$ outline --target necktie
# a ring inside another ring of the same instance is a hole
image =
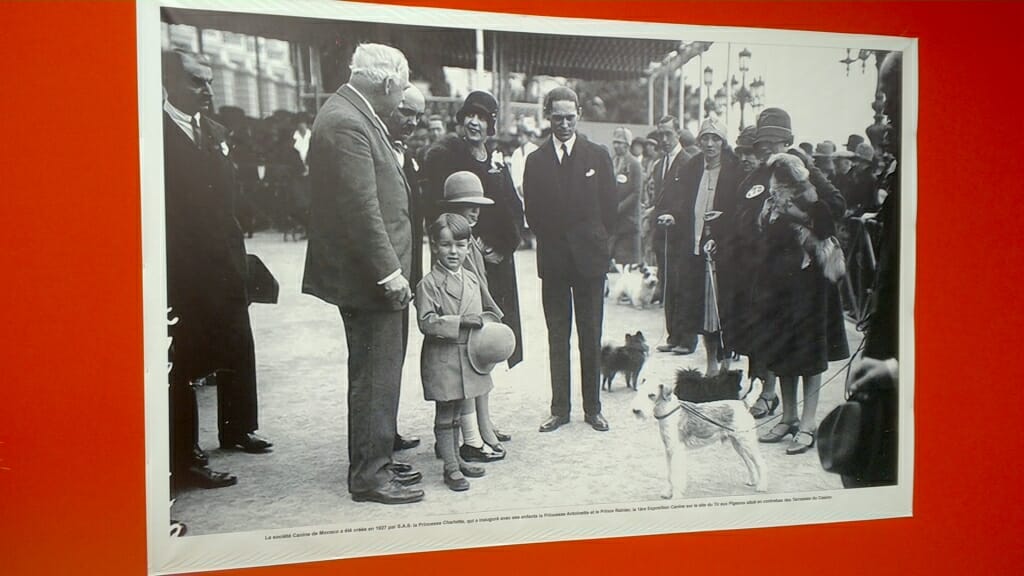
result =
[[[202,148],[202,144],[200,128],[199,123],[195,115],[190,118],[191,127],[192,127],[194,143],[199,147]]]
[[[564,165],[567,161],[569,156],[569,152],[566,144],[563,143],[561,147],[562,154],[561,159],[561,164]]]

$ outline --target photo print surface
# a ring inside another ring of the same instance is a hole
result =
[[[913,494],[913,326],[916,94],[916,42],[904,38],[547,18],[315,1],[259,4],[196,1],[138,5],[142,153],[150,572],[165,573],[489,545],[908,516]]]

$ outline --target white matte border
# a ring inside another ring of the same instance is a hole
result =
[[[161,3],[144,0],[137,2],[140,151],[142,200],[147,504],[149,572],[158,574],[303,562],[340,558],[524,543],[903,517],[912,515],[914,444],[914,300],[916,264],[918,67],[918,44],[914,38],[558,18],[311,0],[172,0]],[[866,489],[739,496],[539,509],[527,512],[484,512],[438,518],[422,518],[403,523],[333,525],[179,538],[169,538],[168,426],[165,237],[164,224],[160,58],[160,6],[439,27],[602,36],[744,42],[747,46],[766,45],[903,50],[903,147],[901,159],[902,197],[900,282],[900,483],[896,486]]]

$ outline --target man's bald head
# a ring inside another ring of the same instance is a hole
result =
[[[395,137],[400,138],[405,141],[412,135],[423,116],[426,104],[424,94],[414,85],[409,83],[403,91],[402,100],[388,119],[389,129]]]

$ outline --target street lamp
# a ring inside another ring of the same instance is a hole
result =
[[[764,87],[765,85],[763,79],[759,76],[752,81],[751,86],[751,90],[753,94],[753,98],[751,102],[751,106],[754,110],[756,114],[764,105]]]
[[[886,128],[884,122],[884,97],[880,85],[876,85],[875,98],[871,104],[874,122],[864,130],[870,142],[876,149],[880,147]],[[848,77],[850,65],[858,61],[862,63],[862,75],[866,70],[866,62],[871,56],[875,56],[876,80],[879,75],[881,64],[888,52],[883,50],[860,49],[856,58],[851,57],[851,49],[847,48],[847,58],[838,61],[846,66],[846,72]]]
[[[745,107],[749,104],[754,108],[754,102],[759,100],[754,90],[755,86],[753,83],[748,87],[746,75],[749,70],[750,61],[752,54],[748,49],[744,48],[739,54],[739,67],[741,74],[741,81],[738,82],[733,76],[732,85],[734,90],[733,95],[733,103],[738,102],[741,110],[740,123],[740,130],[745,129]],[[763,81],[759,81],[756,89],[763,89]],[[737,84],[740,86],[736,89]]]
[[[727,106],[727,97],[726,88],[724,87],[718,89],[715,94],[714,98],[715,106],[716,111],[724,110]]]
[[[709,116],[711,112],[715,107],[715,103],[711,95],[711,87],[713,83],[713,70],[710,66],[706,66],[703,72],[703,79],[706,90],[706,98],[704,103],[705,113],[705,117]]]

